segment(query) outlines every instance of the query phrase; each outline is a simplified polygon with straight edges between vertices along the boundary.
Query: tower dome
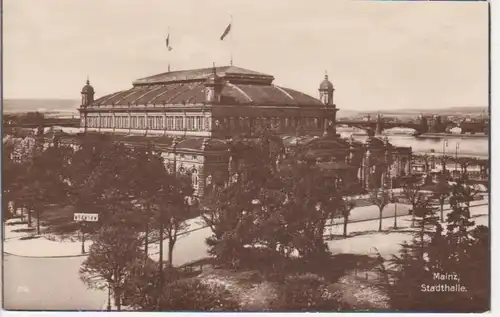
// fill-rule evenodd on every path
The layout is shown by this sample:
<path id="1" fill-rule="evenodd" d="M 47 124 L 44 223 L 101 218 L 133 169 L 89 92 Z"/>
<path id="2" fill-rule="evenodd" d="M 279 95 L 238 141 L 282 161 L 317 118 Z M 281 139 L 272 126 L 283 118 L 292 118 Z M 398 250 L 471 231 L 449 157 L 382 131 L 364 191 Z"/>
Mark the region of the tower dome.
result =
<path id="1" fill-rule="evenodd" d="M 92 94 L 94 93 L 94 89 L 90 84 L 89 78 L 88 80 L 87 78 L 86 84 L 82 89 L 82 94 L 90 94 L 88 93 Z"/>
<path id="2" fill-rule="evenodd" d="M 325 78 L 324 79 L 321 83 L 319 89 L 322 90 L 329 90 L 334 89 L 333 84 L 329 81 L 328 76 L 328 74 L 325 74 Z"/>
<path id="3" fill-rule="evenodd" d="M 87 77 L 86 85 L 82 88 L 81 95 L 82 99 L 81 102 L 81 106 L 84 107 L 89 106 L 94 100 L 94 96 L 95 92 L 93 87 L 91 86 L 88 78 Z"/>
<path id="4" fill-rule="evenodd" d="M 325 105 L 329 105 L 333 106 L 333 94 L 335 89 L 334 88 L 333 84 L 329 81 L 327 72 L 326 74 L 325 72 L 325 77 L 323 81 L 321 83 L 319 89 L 319 93 L 320 99 L 323 103 Z"/>

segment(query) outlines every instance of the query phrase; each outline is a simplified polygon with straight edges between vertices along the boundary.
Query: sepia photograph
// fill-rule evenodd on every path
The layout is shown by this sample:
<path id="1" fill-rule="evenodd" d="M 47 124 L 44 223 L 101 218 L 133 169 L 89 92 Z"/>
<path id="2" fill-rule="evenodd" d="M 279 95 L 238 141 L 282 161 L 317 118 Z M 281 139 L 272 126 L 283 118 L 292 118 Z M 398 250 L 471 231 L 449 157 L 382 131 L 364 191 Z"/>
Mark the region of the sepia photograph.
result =
<path id="1" fill-rule="evenodd" d="M 2 38 L 2 308 L 8 311 L 177 312 L 346 312 L 483 313 L 491 310 L 490 187 L 490 4 L 485 1 L 430 1 L 276 0 L 271 1 L 189 0 L 4 0 Z"/>

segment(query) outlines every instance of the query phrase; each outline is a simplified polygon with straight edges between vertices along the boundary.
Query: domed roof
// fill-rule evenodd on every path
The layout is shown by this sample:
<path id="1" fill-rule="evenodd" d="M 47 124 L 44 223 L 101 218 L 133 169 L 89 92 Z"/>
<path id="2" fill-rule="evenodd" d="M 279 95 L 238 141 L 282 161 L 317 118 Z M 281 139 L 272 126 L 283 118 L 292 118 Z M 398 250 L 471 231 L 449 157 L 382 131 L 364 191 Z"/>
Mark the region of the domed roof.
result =
<path id="1" fill-rule="evenodd" d="M 325 78 L 321 84 L 319 89 L 322 90 L 330 90 L 334 89 L 333 84 L 329 81 L 328 76 L 329 75 L 325 74 Z"/>
<path id="2" fill-rule="evenodd" d="M 86 84 L 82 89 L 82 94 L 85 93 L 94 93 L 94 89 L 90 84 L 89 80 L 87 78 Z"/>

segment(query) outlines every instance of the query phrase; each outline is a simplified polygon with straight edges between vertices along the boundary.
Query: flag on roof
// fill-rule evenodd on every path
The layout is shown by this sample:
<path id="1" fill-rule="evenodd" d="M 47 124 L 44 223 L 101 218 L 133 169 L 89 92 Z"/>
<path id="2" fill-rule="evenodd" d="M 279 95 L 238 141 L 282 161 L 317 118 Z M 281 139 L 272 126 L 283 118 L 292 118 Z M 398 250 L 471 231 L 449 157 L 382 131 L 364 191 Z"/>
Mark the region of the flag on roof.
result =
<path id="1" fill-rule="evenodd" d="M 169 33 L 166 39 L 166 47 L 168 50 L 169 51 L 173 50 L 172 49 L 172 47 L 170 45 L 170 35 Z"/>
<path id="2" fill-rule="evenodd" d="M 220 38 L 220 40 L 224 40 L 224 39 L 229 33 L 231 29 L 231 24 L 230 22 L 224 31 Z"/>

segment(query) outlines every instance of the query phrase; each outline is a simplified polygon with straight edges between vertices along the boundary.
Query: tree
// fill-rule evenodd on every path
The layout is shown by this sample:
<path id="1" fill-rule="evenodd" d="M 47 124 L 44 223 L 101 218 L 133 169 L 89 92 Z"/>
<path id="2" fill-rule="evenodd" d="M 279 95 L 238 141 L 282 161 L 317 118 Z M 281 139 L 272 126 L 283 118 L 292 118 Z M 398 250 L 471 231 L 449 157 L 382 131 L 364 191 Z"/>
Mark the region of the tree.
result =
<path id="1" fill-rule="evenodd" d="M 400 254 L 392 256 L 390 260 L 386 261 L 379 255 L 379 271 L 382 276 L 382 283 L 388 292 L 391 308 L 397 311 L 409 311 L 414 310 L 418 311 L 427 306 L 430 299 L 427 293 L 423 292 L 421 286 L 433 284 L 433 278 L 432 274 L 428 269 L 428 261 L 425 256 L 431 245 L 431 239 L 434 234 L 430 229 L 433 225 L 437 224 L 434 214 L 434 209 L 424 200 L 420 200 L 414 211 L 417 218 L 417 224 L 420 229 L 413 233 L 411 242 L 405 241 L 401 246 Z"/>
<path id="2" fill-rule="evenodd" d="M 342 200 L 341 211 L 344 220 L 343 227 L 343 234 L 344 238 L 347 237 L 347 227 L 349 220 L 350 213 L 352 209 L 357 205 L 352 201 L 346 200 L 345 198 Z"/>
<path id="3" fill-rule="evenodd" d="M 132 267 L 136 265 L 142 254 L 141 245 L 141 241 L 138 237 L 137 233 L 132 232 L 127 228 L 116 225 L 114 226 L 104 227 L 99 231 L 95 240 L 90 249 L 89 255 L 82 264 L 79 272 L 82 280 L 88 287 L 98 289 L 104 289 L 110 287 L 114 295 L 115 305 L 119 311 L 121 308 L 122 297 L 127 281 L 127 277 L 130 273 Z"/>
<path id="4" fill-rule="evenodd" d="M 159 267 L 160 263 L 149 258 L 145 261 L 137 261 L 131 262 L 127 269 L 127 275 L 123 293 L 123 304 L 135 310 L 144 311 L 152 311 L 159 310 L 162 298 L 164 298 L 167 287 L 165 284 L 160 283 L 160 279 L 158 275 Z M 183 277 L 181 273 L 172 267 L 162 271 L 162 280 L 171 283 Z"/>
<path id="5" fill-rule="evenodd" d="M 383 277 L 382 283 L 388 290 L 392 308 L 399 311 L 471 312 L 482 312 L 488 309 L 489 303 L 489 297 L 488 284 L 490 280 L 489 273 L 489 229 L 481 225 L 473 229 L 474 222 L 470 220 L 469 207 L 464 203 L 468 200 L 465 187 L 458 184 L 454 188 L 450 202 L 452 210 L 447 216 L 447 227 L 445 232 L 434 213 L 434 208 L 428 206 L 425 201 L 421 201 L 415 211 L 419 219 L 420 230 L 415 231 L 412 242 L 403 244 L 400 255 L 389 261 L 385 261 L 379 256 L 380 264 L 379 268 Z M 465 292 L 446 292 L 432 291 L 438 286 L 444 286 L 465 287 Z M 448 276 L 454 273 L 453 280 L 441 280 L 440 276 Z M 428 230 L 433 226 L 435 230 Z"/>
<path id="6" fill-rule="evenodd" d="M 76 153 L 71 165 L 71 185 L 70 194 L 72 202 L 80 212 L 86 212 L 90 209 L 99 214 L 99 221 L 96 226 L 101 227 L 115 224 L 115 219 L 121 219 L 123 225 L 129 226 L 135 230 L 143 224 L 141 217 L 138 217 L 133 205 L 139 195 L 137 191 L 136 181 L 137 171 L 140 167 L 137 163 L 134 151 L 121 144 L 110 142 L 105 140 L 83 139 L 84 144 Z"/>
<path id="7" fill-rule="evenodd" d="M 155 152 L 152 144 L 148 143 L 146 147 L 134 149 L 132 153 L 132 160 L 134 164 L 132 168 L 133 174 L 129 185 L 133 190 L 133 195 L 135 199 L 135 205 L 142 214 L 142 221 L 144 225 L 144 244 L 145 258 L 148 259 L 148 249 L 151 223 L 154 217 L 154 206 L 156 197 L 159 193 L 162 187 L 163 177 L 165 173 L 166 169 L 160 152 Z"/>
<path id="8" fill-rule="evenodd" d="M 327 251 L 326 245 L 324 239 L 324 233 L 327 221 L 333 219 L 338 213 L 339 206 L 342 204 L 342 193 L 340 189 L 336 187 L 335 175 L 329 171 L 323 169 L 314 162 L 303 161 L 300 156 L 292 156 L 288 161 L 288 166 L 281 168 L 280 173 L 281 184 L 280 188 L 286 193 L 285 212 L 286 210 L 285 219 L 286 229 L 291 233 L 293 238 L 292 243 L 294 247 L 302 257 L 308 257 L 322 255 Z"/>
<path id="9" fill-rule="evenodd" d="M 3 189 L 2 210 L 4 225 L 6 220 L 7 220 L 14 216 L 10 211 L 9 202 L 16 200 L 15 195 L 16 190 L 18 182 L 20 164 L 18 164 L 13 160 L 14 144 L 4 142 L 3 145 L 2 158 L 3 166 L 2 181 Z"/>
<path id="10" fill-rule="evenodd" d="M 380 189 L 374 189 L 370 194 L 370 198 L 369 198 L 372 203 L 378 207 L 379 211 L 379 224 L 378 231 L 381 233 L 382 229 L 383 209 L 391 202 L 391 198 L 390 193 L 386 190 L 382 188 L 378 188 Z"/>
<path id="11" fill-rule="evenodd" d="M 212 228 L 213 236 L 208 239 L 209 251 L 223 263 L 238 266 L 246 249 L 265 247 L 274 254 L 278 252 L 285 258 L 295 250 L 301 257 L 310 259 L 327 253 L 327 247 L 324 238 L 324 231 L 327 221 L 337 215 L 342 199 L 341 190 L 335 187 L 335 175 L 317 165 L 315 161 L 309 160 L 305 151 L 292 152 L 276 161 L 274 156 L 267 155 L 267 146 L 262 146 L 257 142 L 253 146 L 243 147 L 245 160 L 238 163 L 232 170 L 237 176 L 224 187 L 214 190 L 204 203 L 208 210 L 203 217 L 208 226 Z"/>
<path id="12" fill-rule="evenodd" d="M 433 190 L 434 192 L 434 197 L 438 200 L 440 207 L 440 218 L 441 222 L 444 222 L 444 204 L 447 198 L 450 196 L 451 192 L 451 187 L 449 184 L 447 179 L 443 176 L 441 176 L 438 180 L 437 184 L 435 185 Z"/>
<path id="13" fill-rule="evenodd" d="M 187 175 L 182 175 L 178 173 L 168 173 L 166 169 L 162 173 L 162 184 L 154 201 L 153 201 L 156 212 L 153 219 L 159 224 L 159 280 L 159 287 L 162 288 L 164 284 L 163 259 L 163 246 L 164 234 L 166 234 L 168 242 L 168 265 L 169 269 L 173 269 L 173 251 L 179 234 L 188 228 L 186 221 L 188 217 L 188 208 L 189 210 L 188 200 L 194 193 L 191 182 L 191 178 Z"/>
<path id="14" fill-rule="evenodd" d="M 233 267 L 237 267 L 244 245 L 253 243 L 250 228 L 246 222 L 242 221 L 248 211 L 253 209 L 252 201 L 256 198 L 258 193 L 257 188 L 240 180 L 222 188 L 216 188 L 205 200 L 204 205 L 206 209 L 202 216 L 206 225 L 212 229 L 212 236 L 207 238 L 206 242 L 209 248 L 208 252 L 216 257 L 220 262 Z"/>
<path id="15" fill-rule="evenodd" d="M 48 204 L 52 204 L 59 203 L 63 204 L 67 202 L 68 184 L 68 177 L 67 173 L 68 163 L 72 153 L 72 149 L 68 147 L 50 147 L 42 151 L 37 151 L 30 162 L 26 164 L 19 180 L 21 186 L 19 194 L 29 211 L 29 223 L 31 219 L 31 214 L 34 210 L 37 223 L 37 234 L 40 234 L 41 215 Z"/>
<path id="16" fill-rule="evenodd" d="M 259 197 L 261 189 L 265 188 L 276 179 L 274 175 L 276 168 L 276 152 L 272 146 L 275 142 L 268 131 L 255 131 L 256 138 L 247 138 L 243 136 L 235 137 L 230 144 L 230 169 L 229 182 L 224 186 L 217 186 L 204 198 L 203 205 L 205 211 L 202 216 L 206 225 L 212 229 L 213 235 L 206 240 L 210 254 L 215 255 L 220 262 L 233 267 L 237 266 L 245 245 L 252 245 L 255 241 L 255 234 L 252 229 L 253 223 L 252 217 L 258 218 L 258 215 L 249 214 L 256 211 L 254 203 Z"/>
<path id="17" fill-rule="evenodd" d="M 411 226 L 414 227 L 415 223 L 415 216 L 414 211 L 420 203 L 424 197 L 423 193 L 421 193 L 421 186 L 419 178 L 415 175 L 410 175 L 403 180 L 403 189 L 402 193 L 404 198 L 408 200 L 412 207 L 412 222 Z"/>

